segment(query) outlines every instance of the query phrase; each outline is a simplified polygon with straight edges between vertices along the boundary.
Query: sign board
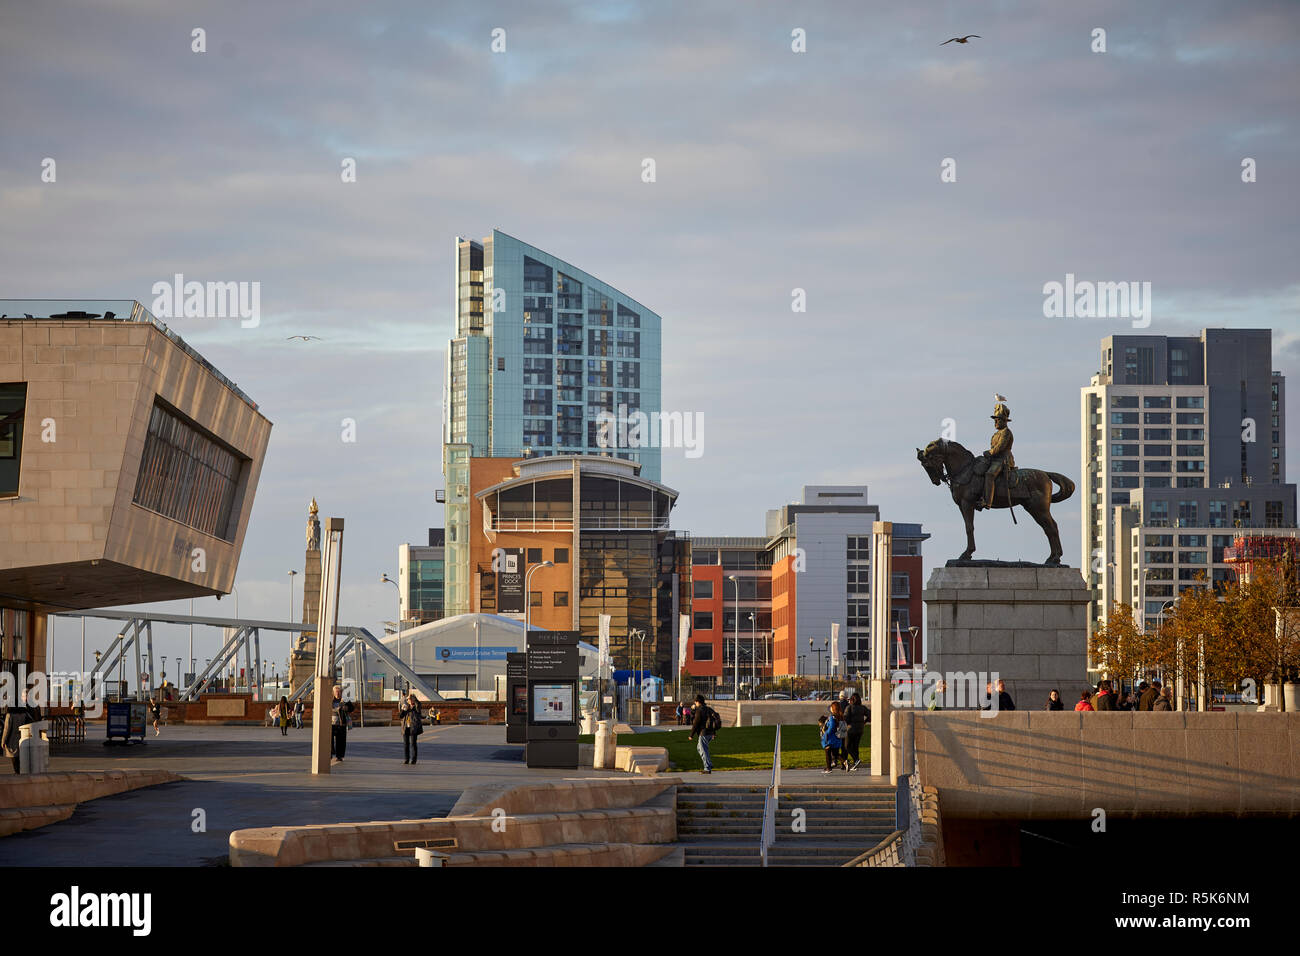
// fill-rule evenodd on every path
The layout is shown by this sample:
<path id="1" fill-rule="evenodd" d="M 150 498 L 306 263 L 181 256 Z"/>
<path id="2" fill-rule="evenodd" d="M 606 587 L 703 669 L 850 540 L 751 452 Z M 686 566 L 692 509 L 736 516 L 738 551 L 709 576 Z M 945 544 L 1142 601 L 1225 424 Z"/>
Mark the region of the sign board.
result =
<path id="1" fill-rule="evenodd" d="M 526 669 L 526 762 L 529 767 L 578 769 L 578 718 L 577 709 L 580 663 L 577 631 L 532 631 L 527 634 Z M 512 697 L 512 705 L 518 700 Z"/>
<path id="2" fill-rule="evenodd" d="M 435 646 L 435 658 L 439 663 L 472 661 L 505 661 L 508 654 L 516 652 L 517 648 L 513 645 L 505 646 Z"/>
<path id="3" fill-rule="evenodd" d="M 528 704 L 527 667 L 527 654 L 522 652 L 513 652 L 506 655 L 505 698 L 507 703 L 506 714 L 506 743 L 527 744 Z"/>
<path id="4" fill-rule="evenodd" d="M 497 614 L 523 614 L 525 610 L 524 580 L 525 564 L 523 549 L 502 549 L 499 559 L 501 563 L 496 571 L 497 601 Z"/>

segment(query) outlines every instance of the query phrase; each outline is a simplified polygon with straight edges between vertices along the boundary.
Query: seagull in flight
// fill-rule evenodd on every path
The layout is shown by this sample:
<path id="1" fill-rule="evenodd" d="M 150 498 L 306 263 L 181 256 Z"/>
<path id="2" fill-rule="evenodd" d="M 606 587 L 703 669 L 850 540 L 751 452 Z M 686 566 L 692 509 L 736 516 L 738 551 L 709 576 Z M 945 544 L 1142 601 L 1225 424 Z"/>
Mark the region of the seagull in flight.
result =
<path id="1" fill-rule="evenodd" d="M 954 37 L 939 45 L 946 45 L 947 43 L 956 42 L 963 44 L 967 43 L 972 38 L 983 38 L 978 35 L 967 35 L 963 37 Z"/>
<path id="2" fill-rule="evenodd" d="M 321 337 L 309 335 L 296 335 L 287 337 L 286 340 L 300 339 L 304 341 L 321 340 Z"/>

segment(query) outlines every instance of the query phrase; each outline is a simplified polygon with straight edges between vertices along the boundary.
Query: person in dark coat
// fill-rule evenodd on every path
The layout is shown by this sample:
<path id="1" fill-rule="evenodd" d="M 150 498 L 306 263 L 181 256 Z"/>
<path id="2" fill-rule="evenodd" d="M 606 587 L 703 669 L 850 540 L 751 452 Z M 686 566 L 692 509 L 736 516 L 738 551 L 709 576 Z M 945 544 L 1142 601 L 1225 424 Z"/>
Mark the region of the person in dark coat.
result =
<path id="1" fill-rule="evenodd" d="M 1016 708 L 1013 700 L 1011 696 L 1006 690 L 1004 681 L 1000 679 L 997 681 L 998 703 L 999 711 L 1014 711 Z"/>
<path id="2" fill-rule="evenodd" d="M 1163 688 L 1160 693 L 1160 697 L 1156 699 L 1152 706 L 1152 710 L 1166 712 L 1173 711 L 1173 702 L 1168 688 Z"/>
<path id="3" fill-rule="evenodd" d="M 1138 685 L 1138 704 L 1137 709 L 1140 711 L 1150 711 L 1155 700 L 1159 695 L 1159 688 L 1154 688 L 1144 680 Z"/>
<path id="4" fill-rule="evenodd" d="M 844 712 L 844 718 L 848 727 L 848 733 L 845 744 L 846 756 L 849 772 L 855 771 L 861 766 L 860 749 L 860 744 L 871 713 L 862 703 L 860 693 L 854 692 L 849 699 L 848 705 Z"/>
<path id="5" fill-rule="evenodd" d="M 404 756 L 404 764 L 416 764 L 418 756 L 418 737 L 422 732 L 423 717 L 419 702 L 412 690 L 403 700 L 399 709 L 399 715 L 403 730 Z"/>
<path id="6" fill-rule="evenodd" d="M 713 712 L 706 704 L 703 694 L 696 696 L 694 711 L 694 718 L 689 736 L 690 740 L 698 738 L 697 745 L 697 750 L 703 762 L 703 773 L 712 773 L 712 763 L 709 751 L 709 746 L 715 735 L 707 730 L 709 714 Z"/>
<path id="7" fill-rule="evenodd" d="M 1064 703 L 1061 698 L 1059 690 L 1053 689 L 1050 693 L 1047 703 L 1044 709 L 1050 711 L 1062 711 L 1064 708 Z"/>
<path id="8" fill-rule="evenodd" d="M 355 708 L 353 702 L 342 700 L 342 686 L 336 685 L 333 689 L 333 699 L 331 703 L 331 757 L 338 762 L 342 762 L 345 756 L 346 748 L 347 731 L 351 724 L 351 714 Z"/>
<path id="9" fill-rule="evenodd" d="M 1099 683 L 1097 697 L 1092 701 L 1094 710 L 1098 712 L 1113 711 L 1117 709 L 1114 695 L 1111 691 L 1111 684 L 1109 680 L 1104 680 Z"/>

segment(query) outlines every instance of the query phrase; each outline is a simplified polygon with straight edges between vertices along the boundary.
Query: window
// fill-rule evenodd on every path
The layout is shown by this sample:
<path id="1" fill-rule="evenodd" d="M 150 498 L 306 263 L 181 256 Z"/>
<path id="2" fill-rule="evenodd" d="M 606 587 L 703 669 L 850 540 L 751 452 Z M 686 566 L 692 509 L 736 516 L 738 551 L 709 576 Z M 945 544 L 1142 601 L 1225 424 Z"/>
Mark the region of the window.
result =
<path id="1" fill-rule="evenodd" d="M 1153 547 L 1157 548 L 1162 547 L 1172 547 L 1173 543 L 1173 535 L 1169 534 L 1149 534 L 1145 536 L 1144 545 L 1149 548 Z"/>
<path id="2" fill-rule="evenodd" d="M 891 595 L 897 597 L 906 597 L 910 596 L 910 574 L 903 572 L 891 573 Z"/>
<path id="3" fill-rule="evenodd" d="M 1172 436 L 1172 430 L 1167 428 L 1163 429 L 1157 429 L 1149 428 L 1144 430 L 1144 439 L 1148 441 L 1169 441 Z"/>
<path id="4" fill-rule="evenodd" d="M 230 541 L 235 529 L 231 518 L 238 483 L 244 459 L 160 404 L 155 404 L 152 411 L 133 499 L 134 503 L 200 531 Z"/>
<path id="5" fill-rule="evenodd" d="M 539 565 L 542 561 L 542 548 L 528 548 L 526 552 L 527 557 L 526 558 L 528 564 L 533 565 Z"/>
<path id="6" fill-rule="evenodd" d="M 1265 527 L 1277 528 L 1284 526 L 1284 507 L 1282 501 L 1265 501 Z"/>
<path id="7" fill-rule="evenodd" d="M 869 566 L 855 565 L 850 565 L 847 570 L 847 592 L 852 593 L 869 593 L 871 572 Z"/>
<path id="8" fill-rule="evenodd" d="M 26 383 L 0 384 L 0 496 L 9 497 L 18 495 L 25 409 Z"/>
<path id="9" fill-rule="evenodd" d="M 556 591 L 553 595 L 553 607 L 569 607 L 569 591 Z"/>
<path id="10" fill-rule="evenodd" d="M 712 661 L 714 658 L 714 648 L 710 643 L 693 642 L 693 659 L 697 661 Z"/>
<path id="11" fill-rule="evenodd" d="M 529 603 L 530 607 L 542 607 L 542 592 L 538 591 L 529 591 Z"/>
<path id="12" fill-rule="evenodd" d="M 1149 425 L 1165 425 L 1170 424 L 1170 413 L 1146 412 L 1143 415 L 1143 423 Z"/>
<path id="13" fill-rule="evenodd" d="M 1180 548 L 1202 548 L 1206 547 L 1206 535 L 1178 535 L 1178 544 Z"/>
<path id="14" fill-rule="evenodd" d="M 1152 527 L 1169 527 L 1169 509 L 1167 501 L 1151 501 L 1148 506 L 1148 520 L 1147 524 Z"/>
<path id="15" fill-rule="evenodd" d="M 1172 446 L 1167 444 L 1160 445 L 1150 444 L 1145 446 L 1144 452 L 1147 457 L 1168 457 L 1172 455 Z M 1150 468 L 1150 463 L 1148 462 L 1148 468 Z"/>
<path id="16" fill-rule="evenodd" d="M 847 627 L 869 627 L 870 600 L 848 600 L 847 605 Z"/>
<path id="17" fill-rule="evenodd" d="M 713 581 L 709 580 L 697 580 L 693 581 L 693 597 L 696 599 L 712 599 L 714 595 Z"/>
<path id="18" fill-rule="evenodd" d="M 1138 441 L 1140 430 L 1136 428 L 1117 428 L 1112 430 L 1111 438 L 1116 441 Z"/>
<path id="19" fill-rule="evenodd" d="M 895 537 L 893 540 L 893 555 L 898 556 L 919 556 L 921 553 L 921 541 L 913 538 L 901 538 Z"/>
<path id="20" fill-rule="evenodd" d="M 1150 409 L 1166 409 L 1170 407 L 1170 396 L 1146 396 L 1143 400 L 1143 408 Z"/>
<path id="21" fill-rule="evenodd" d="M 849 536 L 847 539 L 847 556 L 848 560 L 870 560 L 871 536 Z"/>
<path id="22" fill-rule="evenodd" d="M 713 612 L 695 612 L 693 620 L 693 630 L 712 630 L 714 627 L 714 617 Z"/>
<path id="23" fill-rule="evenodd" d="M 1134 395 L 1112 395 L 1111 408 L 1138 408 L 1138 397 Z"/>
<path id="24" fill-rule="evenodd" d="M 1180 551 L 1178 555 L 1180 564 L 1206 564 L 1206 551 Z"/>
<path id="25" fill-rule="evenodd" d="M 1111 444 L 1111 456 L 1139 456 L 1139 446 L 1136 444 Z"/>
<path id="26" fill-rule="evenodd" d="M 1178 527 L 1194 527 L 1199 525 L 1199 513 L 1198 502 L 1194 500 L 1180 500 L 1178 503 Z"/>
<path id="27" fill-rule="evenodd" d="M 506 371 L 505 357 L 497 357 L 497 371 Z"/>
<path id="28" fill-rule="evenodd" d="M 1204 414 L 1199 413 L 1177 413 L 1177 425 L 1204 425 Z"/>
<path id="29" fill-rule="evenodd" d="M 1112 412 L 1110 420 L 1112 425 L 1136 425 L 1139 421 L 1139 412 Z"/>
<path id="30" fill-rule="evenodd" d="M 1192 408 L 1199 409 L 1204 407 L 1203 402 L 1203 396 L 1179 396 L 1176 403 L 1176 407 L 1180 409 L 1187 408 Z"/>

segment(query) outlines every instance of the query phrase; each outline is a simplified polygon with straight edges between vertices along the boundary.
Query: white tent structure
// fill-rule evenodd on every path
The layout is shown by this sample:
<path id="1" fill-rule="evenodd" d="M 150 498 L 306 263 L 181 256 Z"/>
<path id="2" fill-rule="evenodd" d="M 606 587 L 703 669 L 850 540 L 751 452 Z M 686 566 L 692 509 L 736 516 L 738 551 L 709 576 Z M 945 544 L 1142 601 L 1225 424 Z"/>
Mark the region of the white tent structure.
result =
<path id="1" fill-rule="evenodd" d="M 498 678 L 506 674 L 506 653 L 525 651 L 524 627 L 522 622 L 495 614 L 471 613 L 448 618 L 385 635 L 382 640 L 385 646 L 407 664 L 445 699 L 467 698 L 479 700 L 495 700 Z M 597 650 L 591 644 L 579 644 L 582 677 L 595 677 Z M 393 676 L 381 663 L 368 669 L 370 679 L 375 680 L 382 676 L 386 688 L 395 686 Z"/>

